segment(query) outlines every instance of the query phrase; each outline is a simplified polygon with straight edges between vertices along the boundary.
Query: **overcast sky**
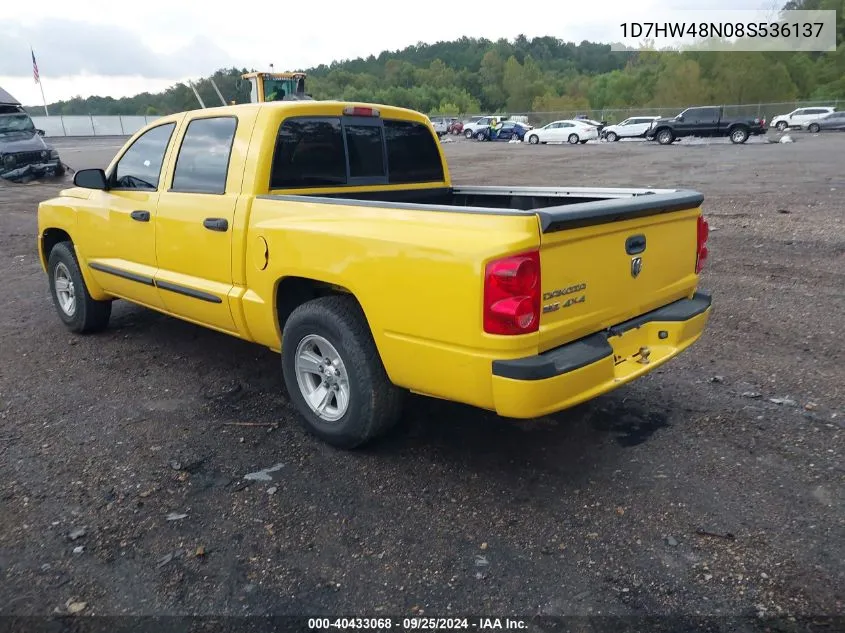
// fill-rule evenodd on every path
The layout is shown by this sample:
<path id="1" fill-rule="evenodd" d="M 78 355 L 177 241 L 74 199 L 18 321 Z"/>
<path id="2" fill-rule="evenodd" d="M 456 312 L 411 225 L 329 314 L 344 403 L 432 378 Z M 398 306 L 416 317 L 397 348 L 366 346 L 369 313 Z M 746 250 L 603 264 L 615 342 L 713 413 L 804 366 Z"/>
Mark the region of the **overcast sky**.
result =
<path id="1" fill-rule="evenodd" d="M 157 91 L 186 78 L 203 76 L 225 66 L 265 68 L 272 62 L 279 72 L 403 48 L 414 43 L 456 39 L 462 36 L 511 39 L 522 33 L 529 37 L 548 35 L 575 42 L 585 40 L 610 42 L 620 40 L 622 20 L 653 21 L 672 19 L 674 9 L 728 8 L 773 9 L 783 3 L 770 0 L 657 0 L 607 0 L 593 4 L 554 2 L 543 0 L 429 3 L 406 3 L 383 0 L 324 0 L 310 4 L 246 0 L 217 4 L 195 0 L 143 0 L 119 2 L 112 0 L 4 0 L 0 16 L 0 85 L 26 104 L 41 104 L 41 93 L 33 79 L 30 46 L 34 49 L 47 102 L 94 94 L 121 97 L 146 90 Z M 253 22 L 241 16 L 254 16 Z"/>

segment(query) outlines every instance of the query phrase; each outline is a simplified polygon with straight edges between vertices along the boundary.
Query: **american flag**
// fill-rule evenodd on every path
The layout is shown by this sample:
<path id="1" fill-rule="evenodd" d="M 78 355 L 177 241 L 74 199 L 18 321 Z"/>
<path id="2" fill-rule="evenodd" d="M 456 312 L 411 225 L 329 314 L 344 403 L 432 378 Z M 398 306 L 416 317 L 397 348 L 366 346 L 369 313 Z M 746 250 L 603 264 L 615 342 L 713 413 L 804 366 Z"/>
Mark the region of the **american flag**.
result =
<path id="1" fill-rule="evenodd" d="M 36 83 L 40 83 L 39 73 L 34 51 L 31 50 L 33 67 L 34 80 Z"/>

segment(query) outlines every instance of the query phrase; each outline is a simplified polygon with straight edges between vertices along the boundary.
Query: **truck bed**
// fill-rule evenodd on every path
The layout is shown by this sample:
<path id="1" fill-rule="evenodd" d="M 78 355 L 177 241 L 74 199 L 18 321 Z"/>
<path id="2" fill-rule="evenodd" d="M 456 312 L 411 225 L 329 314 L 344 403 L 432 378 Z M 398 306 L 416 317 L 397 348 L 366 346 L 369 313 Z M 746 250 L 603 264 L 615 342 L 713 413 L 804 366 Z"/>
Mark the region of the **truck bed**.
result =
<path id="1" fill-rule="evenodd" d="M 539 187 L 461 186 L 427 189 L 409 189 L 368 192 L 347 192 L 324 195 L 307 195 L 269 194 L 258 197 L 262 198 L 295 201 L 321 202 L 335 204 L 431 211 L 516 215 L 537 214 L 543 233 L 624 220 L 699 207 L 703 201 L 703 194 L 689 190 L 623 188 Z"/>

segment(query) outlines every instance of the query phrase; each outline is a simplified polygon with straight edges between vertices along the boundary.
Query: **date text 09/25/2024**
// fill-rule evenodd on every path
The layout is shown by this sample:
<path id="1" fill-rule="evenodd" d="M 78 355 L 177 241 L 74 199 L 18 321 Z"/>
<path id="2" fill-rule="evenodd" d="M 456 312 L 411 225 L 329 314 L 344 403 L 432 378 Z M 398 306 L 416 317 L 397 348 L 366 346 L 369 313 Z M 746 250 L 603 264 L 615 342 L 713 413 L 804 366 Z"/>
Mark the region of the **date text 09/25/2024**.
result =
<path id="1" fill-rule="evenodd" d="M 527 630 L 527 622 L 519 618 L 502 618 L 488 617 L 466 618 L 442 618 L 414 616 L 416 617 L 392 618 L 308 618 L 307 629 L 312 631 L 327 630 L 369 630 L 376 631 L 453 630 Z"/>

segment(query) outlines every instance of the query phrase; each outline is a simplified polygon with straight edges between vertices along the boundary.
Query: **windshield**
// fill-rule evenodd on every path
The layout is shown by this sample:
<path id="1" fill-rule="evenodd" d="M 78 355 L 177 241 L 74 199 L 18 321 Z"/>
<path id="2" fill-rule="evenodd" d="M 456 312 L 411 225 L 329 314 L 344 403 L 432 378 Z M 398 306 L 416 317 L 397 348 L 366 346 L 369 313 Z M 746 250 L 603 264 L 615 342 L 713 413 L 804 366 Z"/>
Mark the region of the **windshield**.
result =
<path id="1" fill-rule="evenodd" d="M 265 101 L 276 101 L 281 100 L 288 95 L 293 95 L 296 91 L 296 79 L 269 79 L 265 78 L 263 83 L 264 87 L 264 95 Z"/>
<path id="2" fill-rule="evenodd" d="M 19 114 L 0 115 L 0 134 L 18 132 L 34 132 L 35 128 L 31 118 L 26 113 L 17 113 Z"/>

